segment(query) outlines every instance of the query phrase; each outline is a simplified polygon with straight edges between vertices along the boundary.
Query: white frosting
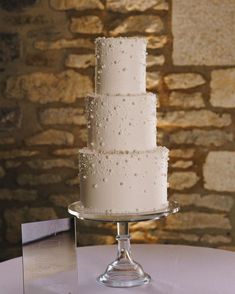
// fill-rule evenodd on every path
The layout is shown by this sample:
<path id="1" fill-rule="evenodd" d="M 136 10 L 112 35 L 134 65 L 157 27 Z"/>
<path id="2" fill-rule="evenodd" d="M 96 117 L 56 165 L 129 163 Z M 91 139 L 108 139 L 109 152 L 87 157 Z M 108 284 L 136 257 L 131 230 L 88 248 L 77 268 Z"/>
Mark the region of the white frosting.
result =
<path id="1" fill-rule="evenodd" d="M 155 209 L 159 209 L 167 205 L 167 169 L 168 149 L 164 147 L 156 147 L 153 151 L 122 153 L 104 153 L 93 151 L 87 148 L 80 150 L 79 163 L 80 161 L 81 196 L 81 200 L 84 206 L 99 211 L 111 213 L 120 212 L 126 212 L 149 211 Z"/>
<path id="2" fill-rule="evenodd" d="M 156 148 L 156 95 L 151 93 L 147 93 L 140 95 L 133 95 L 129 96 L 125 95 L 119 96 L 95 95 L 88 98 L 87 105 L 88 127 L 88 146 L 92 149 L 104 151 L 122 150 L 122 151 L 145 150 L 150 150 Z"/>
<path id="3" fill-rule="evenodd" d="M 85 208 L 89 208 L 95 211 L 111 213 L 139 212 L 150 211 L 154 209 L 161 209 L 167 205 L 167 184 L 168 150 L 164 147 L 156 147 L 156 96 L 151 93 L 146 93 L 146 41 L 142 38 L 97 38 L 96 43 L 96 93 L 87 99 L 88 130 L 88 147 L 80 150 L 79 158 L 80 180 L 80 198 Z"/>
<path id="4" fill-rule="evenodd" d="M 111 95 L 124 94 L 141 94 L 146 92 L 146 40 L 143 38 L 125 38 L 122 37 L 118 38 L 100 38 L 96 39 L 96 67 L 95 84 L 96 88 L 95 92 L 98 94 L 107 94 Z"/>

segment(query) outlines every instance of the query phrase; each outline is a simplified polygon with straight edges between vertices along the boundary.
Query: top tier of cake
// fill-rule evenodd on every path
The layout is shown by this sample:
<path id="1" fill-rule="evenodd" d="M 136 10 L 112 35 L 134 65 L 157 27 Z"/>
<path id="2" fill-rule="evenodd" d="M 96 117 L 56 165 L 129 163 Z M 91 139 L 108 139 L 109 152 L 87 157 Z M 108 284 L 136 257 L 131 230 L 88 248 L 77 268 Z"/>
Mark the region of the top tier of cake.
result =
<path id="1" fill-rule="evenodd" d="M 135 95 L 146 93 L 146 40 L 143 38 L 121 38 L 96 38 L 96 62 L 95 85 L 95 90 L 96 94 L 113 95 L 124 95 L 128 94 Z"/>

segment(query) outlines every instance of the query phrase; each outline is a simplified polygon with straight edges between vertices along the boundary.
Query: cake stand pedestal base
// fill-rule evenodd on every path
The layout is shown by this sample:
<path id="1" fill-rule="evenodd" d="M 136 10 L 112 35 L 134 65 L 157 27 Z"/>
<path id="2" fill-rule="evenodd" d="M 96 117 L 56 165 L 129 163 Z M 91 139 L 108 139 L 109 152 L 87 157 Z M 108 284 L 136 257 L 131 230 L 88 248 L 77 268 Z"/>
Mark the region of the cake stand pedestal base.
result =
<path id="1" fill-rule="evenodd" d="M 116 213 L 118 214 L 106 214 L 95 212 L 92 210 L 84 208 L 81 202 L 79 201 L 69 205 L 68 209 L 69 213 L 78 218 L 84 220 L 90 220 L 104 222 L 117 222 L 117 234 L 116 239 L 118 243 L 117 258 L 107 266 L 106 271 L 97 278 L 98 282 L 106 286 L 118 288 L 125 288 L 144 285 L 149 283 L 151 279 L 150 275 L 144 272 L 142 266 L 133 260 L 131 256 L 131 250 L 129 230 L 129 222 L 134 222 L 158 219 L 180 211 L 177 203 L 173 201 L 168 203 L 168 204 L 164 209 L 151 211 L 143 213 L 139 212 L 128 214 Z"/>
<path id="2" fill-rule="evenodd" d="M 130 238 L 128 224 L 127 222 L 117 222 L 117 231 L 118 231 L 116 239 L 118 243 L 118 252 L 116 260 L 110 264 L 108 266 L 105 272 L 97 278 L 97 281 L 107 286 L 112 287 L 131 287 L 138 286 L 149 283 L 151 279 L 149 275 L 145 273 L 141 265 L 134 261 L 131 256 L 130 243 Z"/>

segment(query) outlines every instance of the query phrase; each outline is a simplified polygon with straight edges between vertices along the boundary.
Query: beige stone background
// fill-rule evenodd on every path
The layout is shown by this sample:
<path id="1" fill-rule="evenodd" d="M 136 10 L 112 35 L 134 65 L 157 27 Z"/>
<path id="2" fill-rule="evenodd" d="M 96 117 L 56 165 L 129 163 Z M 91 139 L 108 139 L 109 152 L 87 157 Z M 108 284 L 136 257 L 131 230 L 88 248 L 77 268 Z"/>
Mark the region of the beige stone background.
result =
<path id="1" fill-rule="evenodd" d="M 94 82 L 94 39 L 98 36 L 144 36 L 148 37 L 147 78 L 148 91 L 159 93 L 158 114 L 158 144 L 170 147 L 169 184 L 169 198 L 178 200 L 181 205 L 181 212 L 162 221 L 137 223 L 132 225 L 132 237 L 134 242 L 168 243 L 215 247 L 235 250 L 235 208 L 234 203 L 235 181 L 235 120 L 234 116 L 235 110 L 235 2 L 231 0 L 168 0 L 37 0 L 11 1 L 0 0 L 0 204 L 0 251 L 2 260 L 20 254 L 20 223 L 67 216 L 66 208 L 69 203 L 79 198 L 77 150 L 86 145 L 86 122 L 84 114 L 84 97 L 93 90 Z M 109 224 L 99 225 L 85 223 L 81 228 L 80 244 L 95 244 L 114 243 L 114 226 Z"/>

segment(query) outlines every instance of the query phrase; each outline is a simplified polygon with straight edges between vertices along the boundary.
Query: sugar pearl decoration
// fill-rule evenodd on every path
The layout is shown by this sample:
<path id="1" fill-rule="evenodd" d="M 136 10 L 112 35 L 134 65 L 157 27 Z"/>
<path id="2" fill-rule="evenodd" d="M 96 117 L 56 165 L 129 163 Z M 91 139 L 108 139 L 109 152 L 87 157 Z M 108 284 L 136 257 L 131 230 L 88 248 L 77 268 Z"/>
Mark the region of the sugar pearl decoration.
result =
<path id="1" fill-rule="evenodd" d="M 95 95 L 90 97 L 87 102 L 88 140 L 89 149 L 85 150 L 86 157 L 80 156 L 79 167 L 81 178 L 82 193 L 81 198 L 85 208 L 90 208 L 108 214 L 119 212 L 130 212 L 134 213 L 139 211 L 150 211 L 153 206 L 157 208 L 159 195 L 160 202 L 165 189 L 162 177 L 166 180 L 166 172 L 162 166 L 166 157 L 161 158 L 162 151 L 158 151 L 159 147 L 155 149 L 154 139 L 151 146 L 151 135 L 156 139 L 156 117 L 155 113 L 156 99 L 153 106 L 149 103 L 156 98 L 145 93 L 145 43 L 143 39 L 134 37 L 128 38 L 124 37 L 107 39 L 103 37 L 96 40 L 96 84 Z M 157 178 L 158 187 L 154 187 L 156 183 Z M 134 201 L 128 201 L 127 196 Z M 115 209 L 115 202 L 118 210 Z M 153 129 L 149 129 L 152 124 Z M 145 155 L 149 153 L 149 158 Z M 128 194 L 124 193 L 127 189 Z"/>

